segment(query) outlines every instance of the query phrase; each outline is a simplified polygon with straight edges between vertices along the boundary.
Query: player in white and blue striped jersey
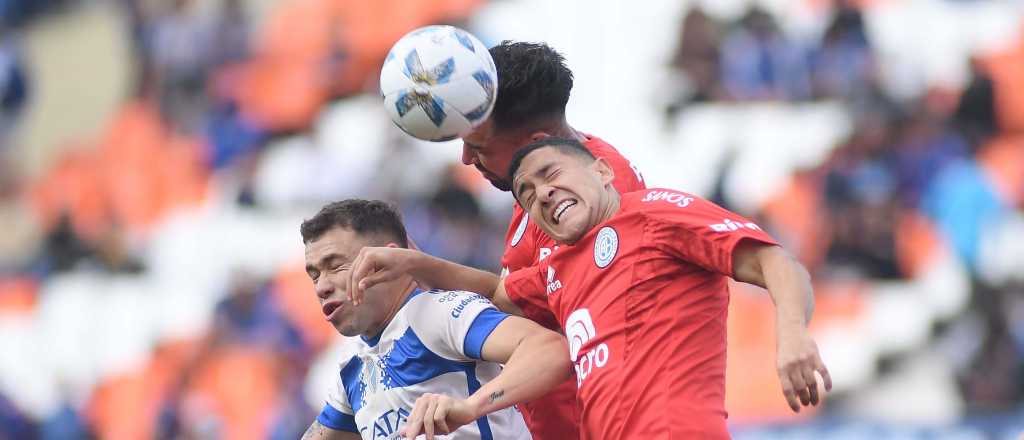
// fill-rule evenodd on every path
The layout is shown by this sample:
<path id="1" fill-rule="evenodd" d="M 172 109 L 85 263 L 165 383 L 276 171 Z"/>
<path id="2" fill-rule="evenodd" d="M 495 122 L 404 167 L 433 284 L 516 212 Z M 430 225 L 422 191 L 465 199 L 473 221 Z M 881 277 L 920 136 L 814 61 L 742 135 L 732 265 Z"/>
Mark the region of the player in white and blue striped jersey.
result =
<path id="1" fill-rule="evenodd" d="M 302 438 L 319 439 L 399 439 L 405 422 L 420 396 L 437 393 L 459 398 L 459 407 L 444 411 L 448 418 L 437 423 L 440 432 L 427 432 L 428 439 L 438 433 L 452 439 L 531 439 L 520 413 L 511 407 L 512 403 L 539 397 L 572 374 L 565 338 L 528 320 L 500 312 L 484 297 L 466 291 L 420 291 L 408 275 L 374 285 L 358 305 L 352 303 L 347 293 L 348 271 L 361 248 L 368 246 L 407 247 L 406 231 L 396 211 L 383 202 L 352 199 L 326 205 L 316 216 L 302 223 L 301 232 L 306 248 L 306 270 L 312 280 L 325 317 L 342 334 L 350 337 L 340 362 L 337 379 L 323 410 Z"/>

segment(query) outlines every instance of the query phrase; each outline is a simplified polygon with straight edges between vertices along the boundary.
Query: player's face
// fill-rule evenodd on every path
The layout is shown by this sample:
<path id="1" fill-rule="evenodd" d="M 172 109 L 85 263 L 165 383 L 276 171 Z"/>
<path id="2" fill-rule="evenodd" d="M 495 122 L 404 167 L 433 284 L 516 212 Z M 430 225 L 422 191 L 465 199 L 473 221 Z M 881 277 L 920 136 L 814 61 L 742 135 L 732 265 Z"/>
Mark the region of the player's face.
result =
<path id="1" fill-rule="evenodd" d="M 512 157 L 517 149 L 531 142 L 530 136 L 514 131 L 504 131 L 495 130 L 492 123 L 489 119 L 463 138 L 462 162 L 467 165 L 473 165 L 494 186 L 500 190 L 508 192 L 511 188 L 510 184 L 505 176 L 511 163 Z"/>
<path id="2" fill-rule="evenodd" d="M 336 227 L 324 233 L 319 239 L 307 244 L 305 250 L 306 271 L 314 284 L 315 292 L 326 320 L 330 322 L 344 336 L 355 336 L 360 335 L 373 336 L 369 332 L 381 329 L 401 289 L 393 283 L 383 283 L 370 287 L 365 294 L 365 298 L 358 307 L 353 306 L 346 291 L 346 282 L 352 261 L 363 247 L 370 244 L 365 238 L 346 228 Z"/>
<path id="3" fill-rule="evenodd" d="M 557 242 L 571 244 L 575 242 L 595 226 L 610 217 L 612 206 L 611 199 L 613 193 L 610 186 L 614 176 L 612 171 L 602 159 L 588 163 L 585 159 L 564 153 L 552 147 L 536 149 L 524 158 L 513 179 L 514 194 L 522 207 L 528 212 L 532 220 L 549 236 Z"/>

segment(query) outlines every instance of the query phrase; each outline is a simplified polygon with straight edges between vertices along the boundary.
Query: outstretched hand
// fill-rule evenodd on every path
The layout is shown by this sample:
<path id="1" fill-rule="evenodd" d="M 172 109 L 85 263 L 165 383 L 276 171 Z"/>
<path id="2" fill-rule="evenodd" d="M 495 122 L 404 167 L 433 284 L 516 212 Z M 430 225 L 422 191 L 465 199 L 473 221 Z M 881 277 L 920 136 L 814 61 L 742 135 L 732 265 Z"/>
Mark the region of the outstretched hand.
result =
<path id="1" fill-rule="evenodd" d="M 830 375 L 819 354 L 817 345 L 804 327 L 795 325 L 785 328 L 781 328 L 778 333 L 777 356 L 777 369 L 784 396 L 793 412 L 799 412 L 802 406 L 817 405 L 820 401 L 817 378 L 815 372 L 820 374 L 825 390 L 829 392 L 832 388 L 832 381 Z"/>

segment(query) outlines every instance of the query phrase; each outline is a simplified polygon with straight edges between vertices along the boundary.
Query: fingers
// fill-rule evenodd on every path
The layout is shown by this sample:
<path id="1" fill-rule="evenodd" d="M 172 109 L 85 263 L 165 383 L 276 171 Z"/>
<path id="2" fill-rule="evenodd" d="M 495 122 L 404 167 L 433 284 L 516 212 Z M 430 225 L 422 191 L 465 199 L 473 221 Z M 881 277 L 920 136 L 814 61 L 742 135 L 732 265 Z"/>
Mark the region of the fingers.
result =
<path id="1" fill-rule="evenodd" d="M 427 440 L 433 440 L 435 435 L 451 433 L 447 418 L 449 413 L 453 407 L 453 402 L 444 396 L 426 393 L 417 399 L 415 406 L 406 421 L 405 427 L 401 430 L 401 434 L 408 439 L 412 439 L 421 434 L 421 429 Z"/>
<path id="2" fill-rule="evenodd" d="M 446 434 L 450 432 L 448 425 L 446 421 L 451 405 L 448 399 L 439 399 L 433 418 L 433 425 L 437 428 L 437 432 L 441 434 Z"/>
<path id="3" fill-rule="evenodd" d="M 364 262 L 367 249 L 363 247 L 351 263 L 351 269 L 349 270 L 346 291 L 348 293 L 349 299 L 355 306 L 360 298 L 356 292 L 358 281 L 362 279 L 368 270 Z"/>
<path id="4" fill-rule="evenodd" d="M 796 412 L 800 412 L 800 406 L 796 396 L 796 393 L 793 385 L 788 375 L 785 371 L 780 371 L 780 379 L 782 386 L 784 396 L 792 411 Z"/>
<path id="5" fill-rule="evenodd" d="M 426 409 L 423 416 L 423 425 L 426 436 L 426 440 L 433 440 L 435 430 L 434 419 L 437 408 L 437 403 L 436 399 L 430 398 L 428 400 Z"/>
<path id="6" fill-rule="evenodd" d="M 429 398 L 429 394 L 425 394 L 418 398 L 413 410 L 407 419 L 405 426 L 405 435 L 407 439 L 415 439 L 420 434 L 423 418 L 427 408 L 427 399 Z"/>
<path id="7" fill-rule="evenodd" d="M 814 374 L 814 370 L 812 365 L 805 365 L 801 368 L 801 372 L 804 381 L 807 386 L 807 391 L 809 395 L 809 401 L 811 405 L 818 405 L 819 401 L 819 396 L 816 378 Z"/>
<path id="8" fill-rule="evenodd" d="M 819 355 L 816 360 L 815 370 L 819 373 L 822 378 L 826 391 L 831 391 L 832 387 L 832 380 L 830 374 L 828 370 L 820 358 Z"/>
<path id="9" fill-rule="evenodd" d="M 809 352 L 795 360 L 782 363 L 778 371 L 783 388 L 783 393 L 791 409 L 795 412 L 799 412 L 801 406 L 818 405 L 821 401 L 821 395 L 818 389 L 818 379 L 815 372 L 821 375 L 821 381 L 826 391 L 830 391 L 832 387 L 832 380 L 817 351 L 815 346 Z"/>
<path id="10" fill-rule="evenodd" d="M 810 405 L 810 397 L 807 385 L 798 366 L 798 368 L 790 370 L 789 372 L 792 385 L 796 394 L 799 398 L 800 403 L 804 406 Z"/>

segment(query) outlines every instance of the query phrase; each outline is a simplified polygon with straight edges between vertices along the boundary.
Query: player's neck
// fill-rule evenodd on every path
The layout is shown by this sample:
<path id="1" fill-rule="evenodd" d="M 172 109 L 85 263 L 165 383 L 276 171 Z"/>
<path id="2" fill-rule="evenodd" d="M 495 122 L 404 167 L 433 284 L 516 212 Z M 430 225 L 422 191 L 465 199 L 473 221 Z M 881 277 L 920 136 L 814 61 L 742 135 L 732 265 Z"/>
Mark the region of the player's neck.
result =
<path id="1" fill-rule="evenodd" d="M 407 283 L 402 283 L 402 293 L 398 294 L 386 316 L 381 323 L 363 334 L 366 339 L 374 339 L 380 336 L 384 330 L 388 327 L 398 312 L 405 304 L 417 287 L 413 279 L 409 278 Z"/>
<path id="2" fill-rule="evenodd" d="M 533 132 L 542 131 L 551 136 L 560 138 L 576 140 L 582 142 L 586 140 L 583 134 L 575 130 L 563 117 L 553 121 L 549 121 L 543 125 L 532 130 Z"/>
<path id="3" fill-rule="evenodd" d="M 600 214 L 600 220 L 599 224 L 609 220 L 618 213 L 621 205 L 621 198 L 617 190 L 613 188 L 609 188 L 608 193 L 608 200 Z"/>

